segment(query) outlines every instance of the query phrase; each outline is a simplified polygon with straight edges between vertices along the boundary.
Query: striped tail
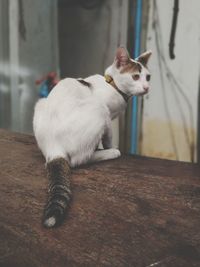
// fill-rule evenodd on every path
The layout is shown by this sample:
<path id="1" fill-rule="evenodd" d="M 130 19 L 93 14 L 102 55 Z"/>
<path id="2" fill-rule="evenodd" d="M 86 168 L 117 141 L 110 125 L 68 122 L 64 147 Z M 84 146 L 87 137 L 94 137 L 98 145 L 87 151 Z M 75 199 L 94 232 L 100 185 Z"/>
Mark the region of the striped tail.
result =
<path id="1" fill-rule="evenodd" d="M 44 210 L 44 214 L 43 223 L 45 227 L 49 228 L 57 226 L 61 224 L 65 216 L 66 211 L 69 206 L 70 200 L 71 198 L 70 181 L 69 177 L 71 173 L 70 167 L 67 161 L 63 158 L 57 158 L 47 163 L 47 172 L 49 180 L 49 197 L 46 205 Z"/>

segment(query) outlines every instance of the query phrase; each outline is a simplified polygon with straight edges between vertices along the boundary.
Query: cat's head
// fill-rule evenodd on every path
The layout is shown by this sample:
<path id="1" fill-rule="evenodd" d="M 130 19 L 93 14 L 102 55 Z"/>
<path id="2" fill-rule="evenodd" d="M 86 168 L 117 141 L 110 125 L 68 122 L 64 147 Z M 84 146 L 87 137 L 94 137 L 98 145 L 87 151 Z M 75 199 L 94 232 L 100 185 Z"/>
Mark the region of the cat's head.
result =
<path id="1" fill-rule="evenodd" d="M 152 53 L 151 51 L 148 51 L 142 54 L 137 58 L 135 60 L 131 59 L 127 51 L 124 47 L 119 47 L 116 52 L 114 63 L 106 70 L 106 74 L 109 74 L 113 79 L 116 85 L 119 89 L 125 93 L 130 96 L 139 95 L 143 95 L 149 92 L 149 82 L 151 77 L 150 74 L 149 70 L 147 68 L 147 64 L 150 57 Z"/>

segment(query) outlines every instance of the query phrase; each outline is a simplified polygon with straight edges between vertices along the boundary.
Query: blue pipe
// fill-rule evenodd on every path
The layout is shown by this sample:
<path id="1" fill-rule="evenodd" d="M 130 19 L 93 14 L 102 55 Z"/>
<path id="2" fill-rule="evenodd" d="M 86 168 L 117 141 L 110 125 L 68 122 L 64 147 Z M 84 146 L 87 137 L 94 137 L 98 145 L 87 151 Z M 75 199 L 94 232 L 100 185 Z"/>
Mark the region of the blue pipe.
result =
<path id="1" fill-rule="evenodd" d="M 131 145 L 130 152 L 131 154 L 135 154 L 137 153 L 138 145 L 138 119 L 137 115 L 138 107 L 138 98 L 136 97 L 134 97 L 132 101 L 131 120 Z M 135 38 L 134 49 L 133 58 L 135 58 L 139 56 L 140 54 L 141 38 L 142 14 L 142 0 L 137 0 L 136 5 L 135 25 Z"/>

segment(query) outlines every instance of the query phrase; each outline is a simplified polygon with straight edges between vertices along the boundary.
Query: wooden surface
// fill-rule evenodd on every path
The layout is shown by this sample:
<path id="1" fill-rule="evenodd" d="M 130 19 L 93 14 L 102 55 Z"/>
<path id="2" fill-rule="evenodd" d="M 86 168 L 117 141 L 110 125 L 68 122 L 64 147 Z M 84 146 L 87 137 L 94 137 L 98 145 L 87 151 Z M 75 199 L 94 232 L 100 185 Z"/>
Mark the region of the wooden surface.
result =
<path id="1" fill-rule="evenodd" d="M 41 224 L 41 217 L 46 196 L 47 182 L 44 165 L 44 159 L 35 144 L 34 137 L 11 133 L 1 130 L 0 137 L 0 266 L 22 267 L 43 266 L 51 267 L 70 266 L 113 266 L 150 267 L 154 266 L 185 267 L 200 266 L 200 166 L 191 164 L 139 157 L 124 156 L 119 159 L 83 167 L 73 170 L 72 178 L 73 194 L 73 201 L 69 215 L 62 227 L 52 230 L 44 229 Z"/>

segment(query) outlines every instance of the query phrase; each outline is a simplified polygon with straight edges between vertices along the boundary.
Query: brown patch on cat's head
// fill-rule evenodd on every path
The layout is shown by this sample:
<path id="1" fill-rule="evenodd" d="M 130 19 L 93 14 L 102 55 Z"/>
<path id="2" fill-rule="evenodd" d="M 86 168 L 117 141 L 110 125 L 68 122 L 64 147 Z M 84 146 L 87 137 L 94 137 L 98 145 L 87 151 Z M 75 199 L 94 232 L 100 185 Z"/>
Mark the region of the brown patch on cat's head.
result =
<path id="1" fill-rule="evenodd" d="M 127 64 L 125 66 L 124 65 L 120 71 L 120 73 L 134 73 L 138 72 L 141 73 L 142 68 L 141 64 L 135 61 L 129 60 Z"/>
<path id="2" fill-rule="evenodd" d="M 130 73 L 139 72 L 139 74 L 142 70 L 142 66 L 145 66 L 143 67 L 147 68 L 147 64 L 150 57 L 152 53 L 151 51 L 147 51 L 143 53 L 137 58 L 134 60 L 131 59 L 128 52 L 125 47 L 124 49 L 122 46 L 117 49 L 115 57 L 115 63 L 117 68 L 120 69 L 120 73 Z"/>

